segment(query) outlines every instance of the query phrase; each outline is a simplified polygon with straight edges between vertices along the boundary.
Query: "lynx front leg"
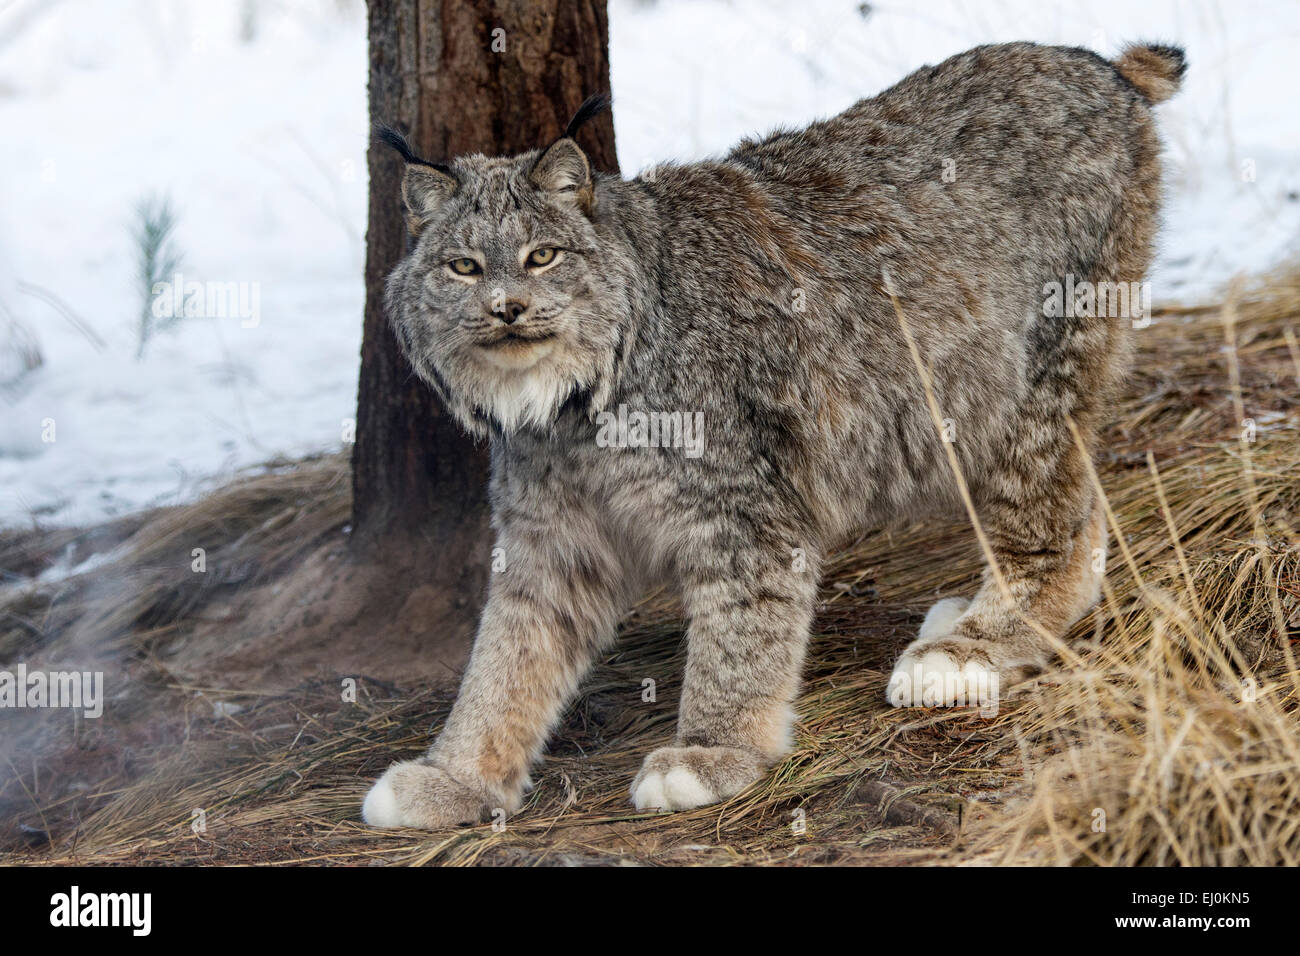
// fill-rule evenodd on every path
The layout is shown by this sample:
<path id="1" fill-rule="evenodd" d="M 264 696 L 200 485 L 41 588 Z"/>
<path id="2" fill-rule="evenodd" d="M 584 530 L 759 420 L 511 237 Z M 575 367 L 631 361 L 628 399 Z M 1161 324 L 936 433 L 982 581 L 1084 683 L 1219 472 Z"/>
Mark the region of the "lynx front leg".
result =
<path id="1" fill-rule="evenodd" d="M 814 558 L 773 546 L 735 551 L 707 550 L 695 555 L 683 581 L 685 604 L 689 615 L 688 650 L 676 741 L 648 755 L 630 790 L 637 809 L 682 810 L 726 799 L 760 779 L 767 767 L 789 751 L 795 698 L 815 603 L 817 576 Z"/>
<path id="2" fill-rule="evenodd" d="M 510 813 L 518 809 L 528 782 L 528 771 L 599 648 L 611 638 L 622 607 L 623 577 L 609 551 L 596 545 L 597 535 L 579 545 L 550 528 L 533 535 L 503 533 L 499 543 L 506 557 L 506 570 L 494 576 L 474 647 L 456 702 L 442 733 L 422 759 L 394 764 L 368 793 L 361 814 L 370 825 L 433 828 L 478 821 L 499 810 Z"/>

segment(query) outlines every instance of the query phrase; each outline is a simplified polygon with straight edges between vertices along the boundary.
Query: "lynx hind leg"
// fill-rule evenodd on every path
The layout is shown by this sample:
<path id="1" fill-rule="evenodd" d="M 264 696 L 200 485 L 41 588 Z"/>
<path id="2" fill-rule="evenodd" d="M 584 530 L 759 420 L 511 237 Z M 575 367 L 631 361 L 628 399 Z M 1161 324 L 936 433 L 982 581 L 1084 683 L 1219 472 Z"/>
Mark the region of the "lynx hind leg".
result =
<path id="1" fill-rule="evenodd" d="M 896 665 L 887 688 L 887 698 L 892 706 L 975 706 L 992 710 L 1005 689 L 1045 670 L 1052 653 L 1051 645 L 1025 619 L 1032 620 L 1054 637 L 1060 637 L 1095 604 L 1100 595 L 1105 559 L 1106 530 L 1104 511 L 1094 504 L 1082 524 L 1070 535 L 1064 548 L 1047 550 L 994 547 L 994 555 L 1002 570 L 1015 605 L 1008 607 L 995 580 L 986 572 L 984 585 L 973 601 L 957 598 L 941 600 L 928 611 L 917 638 L 906 649 Z"/>

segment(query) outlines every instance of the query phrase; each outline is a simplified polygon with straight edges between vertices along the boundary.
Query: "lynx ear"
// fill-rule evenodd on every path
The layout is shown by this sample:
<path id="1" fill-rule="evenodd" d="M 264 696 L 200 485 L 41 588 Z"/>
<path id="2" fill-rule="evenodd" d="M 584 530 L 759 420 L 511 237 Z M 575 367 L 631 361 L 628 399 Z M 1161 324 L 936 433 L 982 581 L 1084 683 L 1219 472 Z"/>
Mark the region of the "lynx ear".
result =
<path id="1" fill-rule="evenodd" d="M 408 230 L 412 236 L 417 236 L 443 202 L 453 194 L 459 184 L 450 168 L 442 164 L 425 160 L 416 155 L 403 135 L 389 126 L 377 126 L 377 135 L 380 140 L 394 149 L 401 155 L 406 164 L 401 187 L 402 197 L 405 205 Z"/>
<path id="2" fill-rule="evenodd" d="M 530 181 L 537 189 L 553 194 L 557 198 L 567 198 L 577 203 L 585 213 L 590 214 L 594 198 L 590 166 L 584 153 L 572 138 L 563 137 L 547 148 L 535 162 L 529 176 Z"/>
<path id="3" fill-rule="evenodd" d="M 458 184 L 454 177 L 433 166 L 411 164 L 406 167 L 401 185 L 402 197 L 405 205 L 408 230 L 412 236 L 418 235 L 437 210 L 455 191 Z"/>
<path id="4" fill-rule="evenodd" d="M 538 189 L 573 201 L 590 217 L 594 207 L 594 191 L 590 167 L 587 157 L 577 143 L 575 137 L 582 126 L 609 108 L 610 100 L 607 94 L 597 93 L 587 98 L 581 105 L 559 138 L 538 156 L 529 175 L 530 182 Z"/>

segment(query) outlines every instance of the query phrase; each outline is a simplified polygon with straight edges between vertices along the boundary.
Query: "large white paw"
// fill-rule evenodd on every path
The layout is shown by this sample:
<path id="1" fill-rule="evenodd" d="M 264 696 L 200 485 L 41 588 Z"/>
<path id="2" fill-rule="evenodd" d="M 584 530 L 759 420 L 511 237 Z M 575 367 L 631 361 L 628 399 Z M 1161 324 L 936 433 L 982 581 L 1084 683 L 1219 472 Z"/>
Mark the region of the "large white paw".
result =
<path id="1" fill-rule="evenodd" d="M 755 750 L 724 746 L 663 746 L 648 755 L 630 789 L 633 805 L 640 810 L 687 810 L 728 799 L 760 779 L 764 772 L 765 761 Z"/>
<path id="2" fill-rule="evenodd" d="M 648 771 L 635 785 L 632 792 L 633 805 L 639 810 L 659 810 L 670 811 L 691 809 L 716 802 L 720 799 L 694 772 L 685 767 L 675 767 L 666 772 Z"/>
<path id="3" fill-rule="evenodd" d="M 967 598 L 949 598 L 937 602 L 928 612 L 921 626 L 918 638 L 911 643 L 897 662 L 887 687 L 887 698 L 894 707 L 923 706 L 927 707 L 962 706 L 996 707 L 999 694 L 999 664 L 990 658 L 988 645 L 953 635 L 955 624 L 971 603 Z"/>
<path id="4" fill-rule="evenodd" d="M 961 639 L 949 638 L 938 644 L 917 639 L 904 653 L 896 665 L 889 682 L 886 694 L 891 705 L 897 707 L 947 707 L 962 706 L 995 707 L 999 694 L 999 669 L 989 661 L 977 656 L 960 657 L 951 649 L 944 646 L 958 643 Z"/>
<path id="5" fill-rule="evenodd" d="M 406 761 L 395 764 L 372 786 L 363 803 L 361 814 L 367 824 L 378 827 L 410 827 L 434 829 L 479 821 L 487 809 L 483 796 L 454 779 L 440 768 L 418 761 Z"/>

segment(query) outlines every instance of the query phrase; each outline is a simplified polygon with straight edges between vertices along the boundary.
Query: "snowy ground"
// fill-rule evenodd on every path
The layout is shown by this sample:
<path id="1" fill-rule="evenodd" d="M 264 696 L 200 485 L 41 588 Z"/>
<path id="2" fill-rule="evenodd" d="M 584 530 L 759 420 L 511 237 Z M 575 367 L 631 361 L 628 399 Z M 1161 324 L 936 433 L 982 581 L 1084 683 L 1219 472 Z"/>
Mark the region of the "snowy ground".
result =
<path id="1" fill-rule="evenodd" d="M 34 337 L 45 364 L 0 391 L 0 526 L 87 523 L 144 506 L 179 502 L 237 471 L 274 458 L 338 447 L 354 407 L 359 346 L 366 197 L 366 52 L 360 0 L 0 0 L 0 343 L 0 382 L 13 375 L 12 319 Z M 1128 38 L 1154 38 L 1185 44 L 1191 66 L 1185 89 L 1160 111 L 1168 149 L 1170 202 L 1153 289 L 1156 300 L 1203 295 L 1237 270 L 1256 271 L 1292 251 L 1300 234 L 1300 112 L 1294 108 L 1300 4 L 1129 2 L 812 3 L 611 0 L 611 52 L 619 158 L 626 173 L 667 158 L 686 159 L 721 152 L 744 134 L 829 115 L 915 69 L 977 43 L 1021 39 L 1085 45 L 1111 56 Z M 185 281 L 241 284 L 259 305 L 257 316 L 187 319 L 153 339 L 138 362 L 135 326 L 142 301 L 130 234 L 134 206 L 143 196 L 169 194 L 181 217 L 177 235 Z"/>

